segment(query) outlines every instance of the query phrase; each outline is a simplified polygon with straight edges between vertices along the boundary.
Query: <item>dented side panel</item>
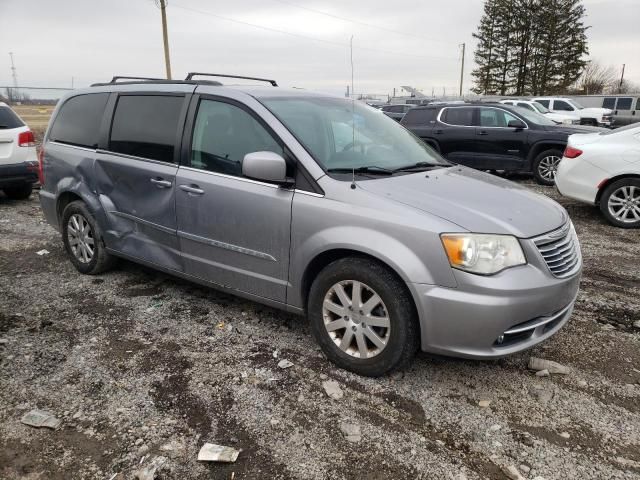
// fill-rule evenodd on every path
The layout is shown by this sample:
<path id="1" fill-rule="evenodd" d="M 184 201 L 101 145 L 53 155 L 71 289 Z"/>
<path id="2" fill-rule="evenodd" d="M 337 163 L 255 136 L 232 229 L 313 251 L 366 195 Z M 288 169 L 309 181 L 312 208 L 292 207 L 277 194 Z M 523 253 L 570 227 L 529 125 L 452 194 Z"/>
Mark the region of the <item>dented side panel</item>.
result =
<path id="1" fill-rule="evenodd" d="M 175 189 L 176 165 L 142 159 L 134 157 L 98 151 L 94 171 L 95 181 L 101 207 L 107 220 L 107 225 L 104 229 L 108 247 L 112 249 L 173 270 L 184 271 L 176 233 Z"/>

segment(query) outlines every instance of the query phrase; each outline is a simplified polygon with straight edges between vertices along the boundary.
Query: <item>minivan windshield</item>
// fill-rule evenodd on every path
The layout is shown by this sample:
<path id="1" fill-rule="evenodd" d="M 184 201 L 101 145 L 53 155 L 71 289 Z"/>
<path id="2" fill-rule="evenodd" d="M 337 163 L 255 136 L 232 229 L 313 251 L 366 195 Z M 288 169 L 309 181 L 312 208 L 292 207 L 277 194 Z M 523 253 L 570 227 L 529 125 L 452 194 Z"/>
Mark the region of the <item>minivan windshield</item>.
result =
<path id="1" fill-rule="evenodd" d="M 383 112 L 358 101 L 330 97 L 310 96 L 290 96 L 261 98 L 262 103 L 284 124 L 323 168 L 329 172 L 340 172 L 353 169 L 369 173 L 392 173 L 400 169 L 415 167 L 446 166 L 451 165 L 432 149 L 394 120 L 386 116 Z"/>

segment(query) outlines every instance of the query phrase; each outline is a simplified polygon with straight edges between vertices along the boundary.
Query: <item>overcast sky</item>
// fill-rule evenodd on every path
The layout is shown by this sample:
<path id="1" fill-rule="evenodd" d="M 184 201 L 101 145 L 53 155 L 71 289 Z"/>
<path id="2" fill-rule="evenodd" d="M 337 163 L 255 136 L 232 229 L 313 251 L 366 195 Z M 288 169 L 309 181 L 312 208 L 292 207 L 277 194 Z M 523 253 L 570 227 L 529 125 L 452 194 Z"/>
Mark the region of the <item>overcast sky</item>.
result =
<path id="1" fill-rule="evenodd" d="M 460 71 L 460 43 L 468 44 L 464 91 L 471 87 L 470 72 L 473 67 L 474 41 L 472 37 L 482 13 L 483 0 L 362 0 L 340 1 L 318 0 L 169 0 L 168 17 L 173 78 L 181 78 L 189 71 L 204 71 L 276 78 L 280 84 L 343 94 L 350 81 L 349 38 L 354 35 L 355 89 L 358 93 L 389 93 L 403 85 L 416 86 L 428 94 L 457 91 Z M 160 12 L 152 0 L 0 0 L 0 85 L 10 85 L 11 79 L 9 52 L 14 52 L 19 85 L 69 87 L 73 76 L 76 87 L 107 80 L 114 74 L 164 76 Z M 640 85 L 640 0 L 583 0 L 587 10 L 588 35 L 592 59 L 619 69 L 626 62 L 626 78 Z"/>

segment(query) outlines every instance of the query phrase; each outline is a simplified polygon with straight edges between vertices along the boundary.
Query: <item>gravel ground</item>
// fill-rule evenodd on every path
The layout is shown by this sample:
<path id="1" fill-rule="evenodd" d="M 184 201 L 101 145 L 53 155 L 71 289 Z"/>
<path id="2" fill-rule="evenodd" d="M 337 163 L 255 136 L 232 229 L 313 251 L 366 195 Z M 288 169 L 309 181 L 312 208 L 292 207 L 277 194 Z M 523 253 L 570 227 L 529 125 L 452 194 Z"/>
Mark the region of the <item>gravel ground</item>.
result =
<path id="1" fill-rule="evenodd" d="M 619 230 L 607 225 L 595 208 L 560 199 L 572 216 L 582 243 L 585 267 L 582 288 L 572 320 L 558 335 L 532 351 L 491 362 L 464 361 L 420 354 L 408 371 L 379 379 L 366 379 L 334 368 L 323 357 L 310 336 L 306 320 L 124 262 L 115 271 L 96 277 L 79 275 L 66 259 L 58 233 L 44 222 L 35 192 L 29 201 L 15 202 L 0 198 L 0 479 L 102 479 L 153 478 L 140 470 L 165 460 L 154 476 L 158 479 L 508 479 L 502 468 L 513 465 L 527 479 L 640 479 L 640 330 L 632 325 L 640 319 L 640 232 Z M 230 464 L 198 463 L 197 453 L 205 441 L 242 449 L 237 462 Z M 531 354 L 560 362 L 572 369 L 568 376 L 537 377 L 525 367 Z M 34 408 L 47 410 L 63 421 L 58 430 L 32 428 L 19 422 L 23 414 Z M 329 398 L 322 386 L 327 379 L 337 381 L 344 396 L 338 399 Z M 557 199 L 555 191 L 521 179 L 529 187 Z M 283 358 L 294 363 L 289 369 L 277 368 Z M 50 254 L 35 254 L 45 248 Z"/>

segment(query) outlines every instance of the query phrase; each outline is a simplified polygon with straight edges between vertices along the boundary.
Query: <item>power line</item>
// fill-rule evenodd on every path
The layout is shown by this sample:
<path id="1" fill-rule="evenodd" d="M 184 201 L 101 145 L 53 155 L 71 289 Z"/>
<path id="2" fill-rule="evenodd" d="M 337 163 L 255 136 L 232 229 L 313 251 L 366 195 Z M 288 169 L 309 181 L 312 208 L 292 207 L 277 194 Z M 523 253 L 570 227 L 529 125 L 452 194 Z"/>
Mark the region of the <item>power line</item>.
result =
<path id="1" fill-rule="evenodd" d="M 295 33 L 277 29 L 236 19 L 189 7 L 177 4 L 174 1 L 172 4 L 175 8 L 179 8 L 191 12 L 209 16 L 223 20 L 268 31 L 287 35 L 308 40 L 327 44 L 344 48 L 349 48 L 349 44 L 316 38 Z M 457 61 L 457 58 L 418 55 L 402 52 L 384 50 L 365 47 L 359 47 L 357 49 L 371 51 L 377 53 L 384 53 L 392 55 L 408 56 L 409 57 L 427 59 L 435 59 L 452 61 L 453 60 Z"/>
<path id="2" fill-rule="evenodd" d="M 423 36 L 399 31 L 376 25 L 344 17 L 301 5 L 285 0 L 271 0 L 273 1 L 291 6 L 318 14 L 348 22 L 392 33 L 423 40 L 427 40 L 432 42 L 451 43 L 443 40 L 441 40 L 428 38 Z"/>

